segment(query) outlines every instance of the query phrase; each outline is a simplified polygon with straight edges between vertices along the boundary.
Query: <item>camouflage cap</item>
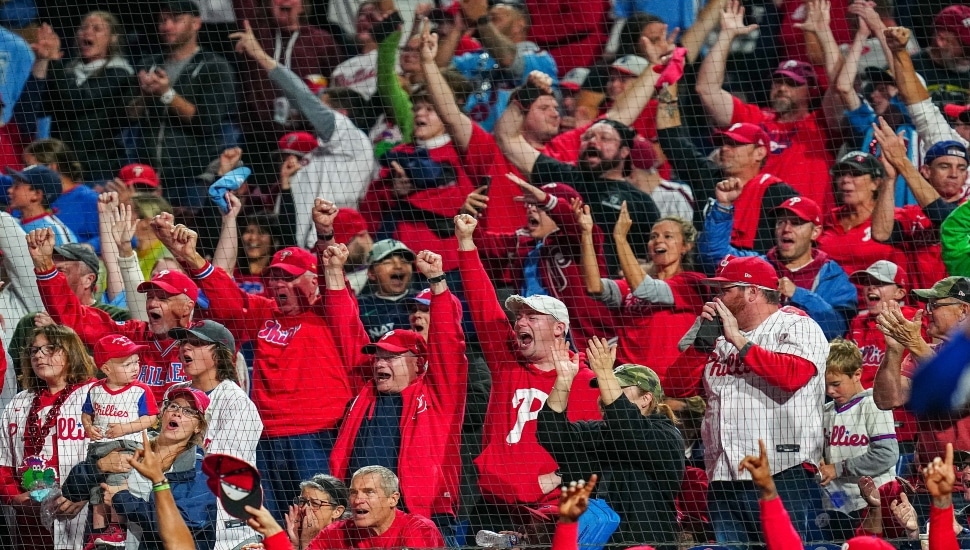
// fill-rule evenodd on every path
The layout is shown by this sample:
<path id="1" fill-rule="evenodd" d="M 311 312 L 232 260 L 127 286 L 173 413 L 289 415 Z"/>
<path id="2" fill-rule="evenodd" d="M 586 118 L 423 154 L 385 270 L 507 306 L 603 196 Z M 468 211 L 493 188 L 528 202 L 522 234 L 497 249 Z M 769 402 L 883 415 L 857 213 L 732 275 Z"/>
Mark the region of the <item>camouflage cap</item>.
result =
<path id="1" fill-rule="evenodd" d="M 613 372 L 621 388 L 635 386 L 645 391 L 653 394 L 656 402 L 660 402 L 664 400 L 664 396 L 659 377 L 656 372 L 648 367 L 636 364 L 624 364 L 615 368 Z M 590 386 L 595 388 L 599 386 L 596 378 L 590 379 Z"/>
<path id="2" fill-rule="evenodd" d="M 970 303 L 970 278 L 957 276 L 952 276 L 943 279 L 934 284 L 932 288 L 928 289 L 915 289 L 911 292 L 918 297 L 921 301 L 951 297 L 966 302 Z"/>

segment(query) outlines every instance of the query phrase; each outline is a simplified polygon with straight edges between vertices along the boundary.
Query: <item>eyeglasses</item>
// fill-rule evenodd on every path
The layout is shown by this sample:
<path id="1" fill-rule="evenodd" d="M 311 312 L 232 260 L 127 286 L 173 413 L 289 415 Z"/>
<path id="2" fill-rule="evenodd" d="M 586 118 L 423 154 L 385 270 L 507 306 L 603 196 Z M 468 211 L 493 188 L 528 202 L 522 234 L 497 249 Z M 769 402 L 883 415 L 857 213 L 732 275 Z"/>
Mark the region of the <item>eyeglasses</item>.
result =
<path id="1" fill-rule="evenodd" d="M 963 304 L 965 302 L 956 301 L 954 302 L 927 302 L 925 309 L 927 313 L 931 313 L 935 310 L 941 307 L 951 306 L 955 306 Z"/>
<path id="2" fill-rule="evenodd" d="M 335 508 L 337 507 L 335 504 L 330 502 L 316 499 L 310 499 L 302 497 L 297 497 L 293 499 L 293 504 L 297 506 L 302 507 L 309 505 L 312 509 L 317 510 L 324 506 Z"/>
<path id="3" fill-rule="evenodd" d="M 164 408 L 164 412 L 174 413 L 178 413 L 184 416 L 194 417 L 197 418 L 201 417 L 201 412 L 196 409 L 188 407 L 184 407 L 174 402 L 168 402 Z"/>
<path id="4" fill-rule="evenodd" d="M 50 344 L 39 346 L 31 346 L 27 348 L 28 357 L 32 357 L 40 352 L 42 356 L 49 356 L 53 354 L 58 348 L 57 346 Z"/>
<path id="5" fill-rule="evenodd" d="M 738 288 L 746 288 L 751 285 L 743 284 L 730 284 L 722 287 L 722 292 L 725 292 L 731 289 Z"/>

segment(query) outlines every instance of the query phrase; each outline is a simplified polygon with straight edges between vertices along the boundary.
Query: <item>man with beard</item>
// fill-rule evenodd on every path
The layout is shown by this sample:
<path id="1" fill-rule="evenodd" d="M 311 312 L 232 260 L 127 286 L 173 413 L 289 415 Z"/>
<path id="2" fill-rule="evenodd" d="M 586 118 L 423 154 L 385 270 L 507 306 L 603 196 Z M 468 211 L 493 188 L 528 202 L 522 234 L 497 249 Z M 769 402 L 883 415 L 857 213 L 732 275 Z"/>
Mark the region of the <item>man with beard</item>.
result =
<path id="1" fill-rule="evenodd" d="M 147 294 L 146 304 L 149 320 L 114 321 L 108 313 L 91 305 L 83 304 L 71 288 L 68 278 L 58 269 L 57 264 L 67 268 L 68 262 L 55 261 L 54 232 L 46 228 L 32 231 L 26 237 L 40 292 L 45 308 L 55 323 L 69 326 L 77 332 L 86 345 L 92 348 L 102 336 L 114 333 L 123 335 L 140 345 L 147 345 L 148 349 L 140 353 L 141 367 L 138 377 L 139 381 L 151 387 L 157 402 L 161 402 L 166 389 L 173 384 L 186 381 L 179 355 L 178 342 L 168 336 L 169 329 L 190 326 L 199 291 L 190 278 L 181 273 L 165 270 L 138 286 L 138 292 Z"/>
<path id="2" fill-rule="evenodd" d="M 356 302 L 346 285 L 343 267 L 348 255 L 347 246 L 333 242 L 333 221 L 338 209 L 331 202 L 317 199 L 312 214 L 318 236 L 316 256 L 301 248 L 291 247 L 275 253 L 264 278 L 271 298 L 246 294 L 225 272 L 212 266 L 196 249 L 197 234 L 183 225 L 174 226 L 172 215 L 164 214 L 156 217 L 153 226 L 159 238 L 199 282 L 209 298 L 211 315 L 241 340 L 251 340 L 256 344 L 252 380 L 252 398 L 264 422 L 264 431 L 257 448 L 257 466 L 264 473 L 267 508 L 279 515 L 286 509 L 285 500 L 298 493 L 300 481 L 319 473 L 329 473 L 329 458 L 337 433 L 337 426 L 352 395 L 349 367 L 367 363 L 360 349 L 369 342 L 359 320 Z M 325 284 L 318 287 L 318 276 L 324 278 Z"/>
<path id="3" fill-rule="evenodd" d="M 855 313 L 857 305 L 857 292 L 842 267 L 813 244 L 822 231 L 822 217 L 820 207 L 811 199 L 793 196 L 776 208 L 775 229 L 776 245 L 763 256 L 776 270 L 779 278 L 778 290 L 787 299 L 789 304 L 806 312 L 820 324 L 827 340 L 846 334 L 849 318 Z M 740 256 L 754 256 L 755 252 L 732 247 L 729 241 L 733 219 L 729 214 L 726 218 L 718 217 L 712 208 L 708 213 L 702 234 L 698 241 L 698 251 L 704 262 L 715 266 L 727 255 Z M 735 187 L 729 190 L 719 188 L 717 192 L 718 202 L 729 202 L 740 193 Z"/>
<path id="4" fill-rule="evenodd" d="M 558 161 L 534 149 L 523 136 L 521 127 L 511 127 L 508 123 L 513 117 L 503 116 L 496 129 L 496 138 L 501 149 L 534 184 L 565 183 L 575 189 L 589 206 L 594 221 L 606 235 L 611 235 L 620 213 L 621 206 L 625 202 L 633 222 L 628 238 L 637 258 L 645 258 L 648 254 L 646 244 L 653 225 L 661 216 L 651 196 L 639 190 L 626 180 L 630 170 L 630 154 L 636 134 L 629 126 L 611 119 L 601 119 L 584 131 L 581 137 L 578 164 L 574 166 Z M 518 89 L 508 110 L 518 108 L 523 115 L 527 112 L 528 98 L 543 95 L 551 95 L 551 79 L 533 71 L 527 85 Z M 612 239 L 607 239 L 604 248 L 610 276 L 618 275 L 619 265 Z"/>
<path id="5" fill-rule="evenodd" d="M 824 442 L 822 418 L 825 366 L 830 347 L 819 325 L 800 309 L 780 306 L 779 280 L 773 266 L 758 257 L 734 257 L 723 260 L 715 277 L 705 281 L 718 289 L 717 297 L 705 305 L 695 327 L 719 321 L 717 334 L 709 348 L 696 342 L 669 368 L 664 386 L 667 396 L 680 397 L 696 396 L 702 385 L 709 404 L 704 417 L 703 439 L 707 472 L 710 482 L 708 497 L 709 512 L 718 543 L 725 545 L 740 543 L 762 544 L 757 490 L 751 486 L 748 473 L 738 471 L 737 465 L 746 454 L 755 454 L 762 439 L 769 454 L 773 477 L 803 540 L 823 540 L 823 534 L 815 519 L 821 511 L 821 491 L 813 473 L 821 460 Z"/>
<path id="6" fill-rule="evenodd" d="M 725 5 L 717 41 L 703 61 L 698 72 L 696 90 L 707 113 L 717 127 L 724 128 L 737 123 L 752 123 L 763 127 L 769 136 L 771 146 L 763 169 L 791 185 L 799 195 L 812 198 L 827 212 L 834 206 L 834 196 L 828 181 L 828 170 L 834 159 L 827 148 L 821 110 L 811 111 L 812 96 L 817 93 L 818 86 L 814 66 L 798 60 L 784 60 L 772 74 L 771 108 L 764 108 L 744 103 L 723 88 L 728 54 L 734 38 L 754 32 L 758 25 L 744 25 L 744 10 L 738 2 L 732 1 Z"/>

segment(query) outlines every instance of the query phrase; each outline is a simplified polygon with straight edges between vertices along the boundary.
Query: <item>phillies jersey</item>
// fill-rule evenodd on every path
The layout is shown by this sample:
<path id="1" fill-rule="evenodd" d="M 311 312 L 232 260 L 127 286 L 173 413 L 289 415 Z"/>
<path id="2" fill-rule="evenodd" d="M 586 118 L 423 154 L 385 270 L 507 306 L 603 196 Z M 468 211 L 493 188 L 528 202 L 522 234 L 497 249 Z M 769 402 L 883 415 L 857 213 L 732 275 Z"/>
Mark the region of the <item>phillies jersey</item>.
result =
<path id="1" fill-rule="evenodd" d="M 844 228 L 839 221 L 840 207 L 830 211 L 823 220 L 823 230 L 816 242 L 819 249 L 824 251 L 848 273 L 867 269 L 873 263 L 879 260 L 889 260 L 899 266 L 907 266 L 905 255 L 901 251 L 890 245 L 876 241 L 872 238 L 871 217 L 866 219 L 863 223 L 848 229 Z"/>
<path id="2" fill-rule="evenodd" d="M 877 488 L 892 480 L 895 474 L 895 461 L 881 472 L 870 471 L 862 472 L 850 466 L 843 470 L 843 462 L 863 456 L 870 452 L 870 443 L 896 439 L 891 412 L 878 409 L 873 401 L 871 389 L 867 389 L 853 397 L 843 405 L 837 406 L 833 400 L 825 404 L 823 414 L 826 443 L 825 448 L 825 463 L 835 465 L 837 477 L 823 488 L 823 503 L 826 509 L 849 513 L 866 507 L 867 503 L 861 494 L 858 484 L 859 476 L 866 475 L 872 477 Z"/>
<path id="3" fill-rule="evenodd" d="M 45 308 L 55 322 L 72 327 L 88 348 L 93 348 L 101 337 L 110 334 L 124 335 L 137 344 L 146 345 L 150 348 L 139 353 L 141 367 L 138 380 L 152 389 L 156 403 L 162 402 L 166 389 L 171 385 L 187 381 L 179 353 L 178 341 L 165 336 L 160 340 L 151 330 L 147 322 L 139 320 L 119 322 L 112 320 L 108 313 L 94 307 L 82 305 L 69 286 L 64 275 L 55 268 L 50 271 L 37 274 L 37 283 Z"/>
<path id="4" fill-rule="evenodd" d="M 144 416 L 156 416 L 159 412 L 152 388 L 137 381 L 132 382 L 116 390 L 109 388 L 105 378 L 91 386 L 81 412 L 91 415 L 95 425 L 122 424 L 133 422 Z M 142 443 L 142 431 L 136 431 L 113 439 L 115 440 L 128 440 Z M 112 439 L 104 437 L 103 441 L 108 441 Z"/>
<path id="5" fill-rule="evenodd" d="M 736 347 L 720 335 L 704 369 L 703 380 L 709 405 L 702 426 L 706 467 L 711 481 L 750 479 L 748 472 L 739 473 L 737 466 L 746 455 L 757 456 L 759 450 L 758 439 L 764 439 L 773 474 L 803 463 L 817 464 L 823 452 L 822 407 L 824 396 L 824 371 L 830 346 L 819 325 L 802 311 L 791 307 L 784 307 L 772 314 L 751 331 L 742 333 L 754 346 L 742 360 Z M 750 362 L 755 359 L 757 347 L 784 357 L 773 358 L 779 360 L 809 361 L 815 368 L 815 373 L 804 385 L 793 391 L 787 391 L 772 384 L 757 374 Z M 757 365 L 761 369 L 782 368 L 778 365 Z"/>

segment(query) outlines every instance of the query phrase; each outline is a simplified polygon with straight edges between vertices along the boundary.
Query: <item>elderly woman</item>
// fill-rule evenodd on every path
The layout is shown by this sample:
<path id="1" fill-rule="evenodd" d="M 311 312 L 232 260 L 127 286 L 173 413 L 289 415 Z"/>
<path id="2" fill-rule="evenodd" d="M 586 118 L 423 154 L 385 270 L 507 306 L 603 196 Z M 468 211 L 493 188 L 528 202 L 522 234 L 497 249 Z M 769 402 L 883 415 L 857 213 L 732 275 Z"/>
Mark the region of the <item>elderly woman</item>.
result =
<path id="1" fill-rule="evenodd" d="M 286 530 L 291 543 L 296 550 L 305 550 L 318 533 L 335 521 L 343 519 L 347 512 L 349 499 L 349 490 L 343 482 L 331 475 L 319 474 L 300 484 L 301 494 L 295 500 L 286 516 Z"/>
<path id="2" fill-rule="evenodd" d="M 189 388 L 178 388 L 170 391 L 163 405 L 158 434 L 148 445 L 161 462 L 164 480 L 153 480 L 136 471 L 131 472 L 126 484 L 106 488 L 104 497 L 127 522 L 128 533 L 102 533 L 103 542 L 115 546 L 128 542 L 130 547 L 134 541 L 141 550 L 161 550 L 163 546 L 156 515 L 154 493 L 170 490 L 185 522 L 191 531 L 197 550 L 210 550 L 215 547 L 216 498 L 206 485 L 206 478 L 201 469 L 203 455 L 201 447 L 208 425 L 205 416 L 210 400 L 203 392 Z M 74 468 L 64 486 L 64 495 L 72 500 L 85 498 L 87 488 L 99 478 L 94 464 L 82 461 Z M 111 453 L 108 457 L 102 458 L 96 466 L 103 471 L 122 471 L 131 469 L 130 463 L 117 453 Z"/>
<path id="3" fill-rule="evenodd" d="M 35 329 L 30 344 L 22 354 L 20 384 L 24 388 L 2 412 L 2 426 L 9 427 L 6 437 L 0 438 L 0 498 L 16 510 L 16 535 L 24 549 L 78 549 L 83 542 L 85 515 L 79 513 L 86 505 L 86 496 L 73 502 L 56 495 L 56 489 L 74 465 L 85 458 L 88 441 L 81 423 L 81 413 L 88 389 L 93 381 L 94 365 L 78 335 L 67 326 L 49 325 Z M 52 529 L 41 521 L 42 502 L 44 508 L 55 512 Z"/>
<path id="4" fill-rule="evenodd" d="M 607 502 L 623 520 L 610 541 L 627 545 L 653 544 L 658 549 L 675 548 L 679 531 L 674 500 L 679 491 L 685 467 L 683 439 L 674 423 L 674 414 L 665 403 L 660 380 L 654 371 L 641 365 L 625 364 L 613 369 L 616 353 L 604 339 L 595 337 L 588 340 L 587 358 L 596 377 L 589 385 L 599 388 L 603 421 L 569 422 L 566 412 L 572 382 L 579 369 L 579 362 L 566 359 L 557 369 L 557 378 L 545 404 L 538 414 L 536 430 L 539 442 L 558 462 L 564 479 L 577 479 L 576 472 L 599 472 Z"/>

